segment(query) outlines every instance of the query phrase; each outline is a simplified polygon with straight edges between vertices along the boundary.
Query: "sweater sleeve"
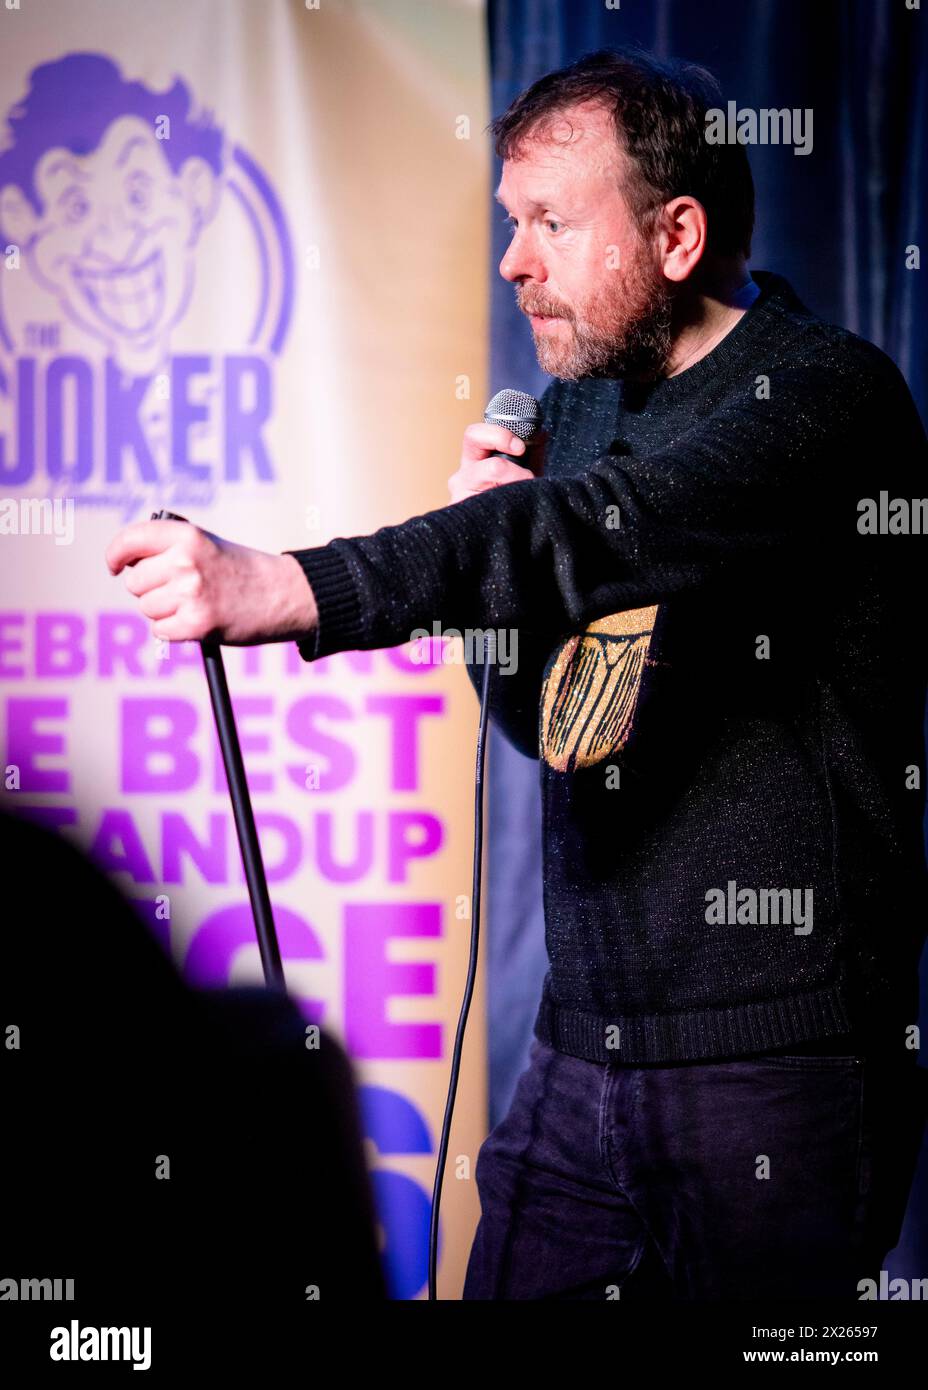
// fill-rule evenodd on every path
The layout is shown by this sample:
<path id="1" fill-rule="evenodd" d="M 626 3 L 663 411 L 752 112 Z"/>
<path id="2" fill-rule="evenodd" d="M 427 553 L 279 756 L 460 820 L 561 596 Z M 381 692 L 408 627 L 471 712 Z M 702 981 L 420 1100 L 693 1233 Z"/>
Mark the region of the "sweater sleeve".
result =
<path id="1" fill-rule="evenodd" d="M 640 457 L 606 454 L 576 476 L 511 484 L 364 536 L 334 539 L 326 545 L 293 552 L 313 589 L 319 612 L 319 627 L 297 646 L 307 661 L 342 650 L 387 647 L 409 641 L 418 628 L 518 628 L 520 633 L 567 634 L 608 613 L 647 605 L 726 577 L 748 583 L 776 567 L 815 557 L 829 534 L 853 537 L 857 520 L 852 465 L 873 437 L 873 397 L 883 373 L 849 371 L 841 360 L 820 366 L 781 368 L 770 375 L 769 390 L 758 400 L 753 377 L 727 396 L 716 411 L 681 434 L 671 448 Z"/>

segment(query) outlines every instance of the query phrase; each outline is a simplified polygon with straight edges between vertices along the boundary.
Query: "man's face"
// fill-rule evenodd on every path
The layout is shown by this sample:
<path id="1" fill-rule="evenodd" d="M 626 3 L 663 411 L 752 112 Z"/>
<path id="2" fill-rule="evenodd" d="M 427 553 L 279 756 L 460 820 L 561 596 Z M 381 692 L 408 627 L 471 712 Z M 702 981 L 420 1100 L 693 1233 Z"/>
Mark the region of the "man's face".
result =
<path id="1" fill-rule="evenodd" d="M 670 287 L 661 270 L 656 244 L 643 241 L 622 191 L 630 163 L 617 147 L 613 117 L 600 106 L 587 104 L 564 113 L 540 137 L 529 140 L 517 159 L 505 160 L 497 197 L 509 215 L 513 238 L 499 266 L 501 276 L 515 284 L 518 307 L 530 317 L 539 364 L 546 373 L 563 379 L 659 372 L 670 353 Z"/>

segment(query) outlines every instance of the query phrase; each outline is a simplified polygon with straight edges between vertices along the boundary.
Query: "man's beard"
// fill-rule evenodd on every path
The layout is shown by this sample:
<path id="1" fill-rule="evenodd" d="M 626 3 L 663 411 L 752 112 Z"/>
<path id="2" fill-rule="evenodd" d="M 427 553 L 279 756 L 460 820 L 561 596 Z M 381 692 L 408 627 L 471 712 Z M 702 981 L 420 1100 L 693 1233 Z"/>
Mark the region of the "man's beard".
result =
<path id="1" fill-rule="evenodd" d="M 659 376 L 668 362 L 672 345 L 671 322 L 672 293 L 648 247 L 642 243 L 632 265 L 624 273 L 617 271 L 605 281 L 604 291 L 579 309 L 546 298 L 543 290 L 518 285 L 516 293 L 518 307 L 525 313 L 548 314 L 565 319 L 570 328 L 547 334 L 542 331 L 535 335 L 536 356 L 543 371 L 564 381 L 584 377 Z"/>

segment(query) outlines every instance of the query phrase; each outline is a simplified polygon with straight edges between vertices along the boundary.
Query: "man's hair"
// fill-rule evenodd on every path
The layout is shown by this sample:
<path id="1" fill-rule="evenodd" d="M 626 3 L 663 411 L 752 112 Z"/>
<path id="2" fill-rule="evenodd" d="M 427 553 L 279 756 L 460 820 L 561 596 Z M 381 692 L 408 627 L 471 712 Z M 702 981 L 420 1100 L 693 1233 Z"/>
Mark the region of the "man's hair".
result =
<path id="1" fill-rule="evenodd" d="M 497 155 L 502 159 L 519 158 L 527 139 L 543 134 L 551 119 L 582 102 L 600 101 L 613 113 L 618 146 L 631 159 L 633 175 L 623 190 L 642 234 L 652 234 L 662 205 L 676 196 L 688 194 L 700 200 L 708 215 L 708 249 L 720 255 L 749 255 L 754 221 L 754 186 L 746 151 L 740 144 L 710 144 L 706 138 L 706 111 L 721 105 L 721 92 L 713 75 L 696 65 L 661 61 L 638 49 L 601 50 L 583 57 L 568 66 L 543 76 L 519 95 L 506 112 L 491 123 Z"/>

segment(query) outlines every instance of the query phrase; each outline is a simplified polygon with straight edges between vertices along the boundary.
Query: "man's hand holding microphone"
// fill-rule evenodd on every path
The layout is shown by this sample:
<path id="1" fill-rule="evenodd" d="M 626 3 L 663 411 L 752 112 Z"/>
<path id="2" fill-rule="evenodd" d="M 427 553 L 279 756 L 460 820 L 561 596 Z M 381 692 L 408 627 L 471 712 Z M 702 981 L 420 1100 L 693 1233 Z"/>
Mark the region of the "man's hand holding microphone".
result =
<path id="1" fill-rule="evenodd" d="M 227 645 L 247 645 L 305 639 L 318 625 L 317 605 L 303 569 L 293 555 L 267 553 L 228 541 L 183 520 L 154 520 L 130 524 L 119 531 L 107 547 L 105 560 L 112 575 L 124 574 L 127 590 L 139 600 L 139 611 L 151 620 L 153 636 L 170 641 L 211 640 Z M 512 420 L 513 427 L 531 438 L 537 423 L 537 404 L 530 396 L 509 391 L 498 393 L 488 408 L 485 421 L 466 428 L 459 466 L 447 483 L 452 504 L 504 485 L 534 478 L 540 470 L 541 449 L 534 443 L 527 444 L 504 421 Z M 529 403 L 535 414 L 521 418 L 493 411 L 495 403 L 510 397 Z"/>
<path id="2" fill-rule="evenodd" d="M 449 478 L 448 487 L 452 504 L 508 483 L 530 480 L 537 475 L 533 468 L 513 461 L 507 455 L 533 462 L 537 460 L 537 446 L 526 443 L 503 426 L 484 423 L 469 425 L 465 430 L 459 469 Z"/>

